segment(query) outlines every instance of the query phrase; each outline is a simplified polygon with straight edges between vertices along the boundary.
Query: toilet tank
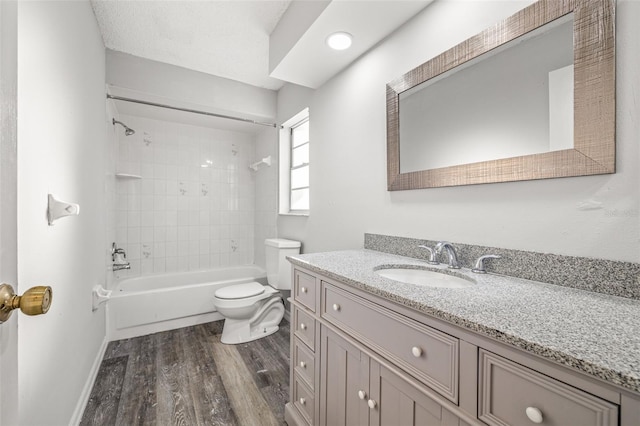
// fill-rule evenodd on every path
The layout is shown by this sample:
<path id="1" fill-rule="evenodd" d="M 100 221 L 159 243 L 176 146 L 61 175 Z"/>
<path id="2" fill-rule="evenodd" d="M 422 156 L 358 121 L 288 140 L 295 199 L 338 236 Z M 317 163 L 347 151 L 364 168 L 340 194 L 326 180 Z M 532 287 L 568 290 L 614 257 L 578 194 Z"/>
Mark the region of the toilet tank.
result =
<path id="1" fill-rule="evenodd" d="M 265 246 L 267 277 L 269 285 L 277 289 L 287 290 L 291 289 L 291 264 L 286 260 L 286 256 L 296 255 L 300 253 L 300 249 L 301 243 L 297 241 L 282 239 L 265 239 Z"/>

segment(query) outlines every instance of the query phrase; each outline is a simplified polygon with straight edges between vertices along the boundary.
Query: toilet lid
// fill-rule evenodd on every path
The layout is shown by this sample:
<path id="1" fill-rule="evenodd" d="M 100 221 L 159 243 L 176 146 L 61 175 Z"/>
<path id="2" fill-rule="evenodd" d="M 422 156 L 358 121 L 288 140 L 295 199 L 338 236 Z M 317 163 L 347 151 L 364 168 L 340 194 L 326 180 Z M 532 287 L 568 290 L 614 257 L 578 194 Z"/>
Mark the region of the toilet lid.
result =
<path id="1" fill-rule="evenodd" d="M 265 289 L 264 286 L 257 282 L 252 282 L 243 284 L 232 285 L 216 290 L 215 297 L 221 299 L 238 299 L 250 297 L 258 295 L 264 293 Z"/>

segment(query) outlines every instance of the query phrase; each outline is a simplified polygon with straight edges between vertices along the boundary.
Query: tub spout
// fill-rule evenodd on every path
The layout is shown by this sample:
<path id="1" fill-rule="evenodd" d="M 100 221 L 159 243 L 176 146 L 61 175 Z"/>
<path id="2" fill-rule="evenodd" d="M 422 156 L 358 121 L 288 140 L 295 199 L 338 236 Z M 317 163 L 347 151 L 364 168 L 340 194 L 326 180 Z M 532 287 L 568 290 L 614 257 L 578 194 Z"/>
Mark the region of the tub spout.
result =
<path id="1" fill-rule="evenodd" d="M 130 269 L 131 267 L 129 262 L 126 262 L 122 263 L 114 263 L 113 266 L 113 272 L 126 269 Z"/>

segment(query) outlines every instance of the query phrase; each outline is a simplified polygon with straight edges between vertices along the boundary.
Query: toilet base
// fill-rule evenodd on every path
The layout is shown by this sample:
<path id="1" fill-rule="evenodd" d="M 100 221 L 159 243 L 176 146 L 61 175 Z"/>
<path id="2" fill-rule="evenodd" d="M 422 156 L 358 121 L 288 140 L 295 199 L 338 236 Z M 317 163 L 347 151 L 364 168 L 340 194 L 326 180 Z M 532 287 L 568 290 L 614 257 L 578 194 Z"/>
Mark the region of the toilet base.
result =
<path id="1" fill-rule="evenodd" d="M 224 323 L 223 330 L 221 337 L 221 342 L 225 344 L 236 344 L 245 343 L 265 337 L 278 331 L 279 329 L 279 324 L 284 316 L 284 305 L 281 297 L 273 297 L 267 301 L 251 319 L 234 319 L 226 318 Z"/>
<path id="2" fill-rule="evenodd" d="M 226 319 L 224 325 L 223 332 L 221 338 L 221 342 L 225 344 L 237 344 L 249 342 L 255 340 L 271 335 L 279 330 L 279 325 L 271 326 L 260 329 L 250 330 L 246 320 L 240 320 Z"/>

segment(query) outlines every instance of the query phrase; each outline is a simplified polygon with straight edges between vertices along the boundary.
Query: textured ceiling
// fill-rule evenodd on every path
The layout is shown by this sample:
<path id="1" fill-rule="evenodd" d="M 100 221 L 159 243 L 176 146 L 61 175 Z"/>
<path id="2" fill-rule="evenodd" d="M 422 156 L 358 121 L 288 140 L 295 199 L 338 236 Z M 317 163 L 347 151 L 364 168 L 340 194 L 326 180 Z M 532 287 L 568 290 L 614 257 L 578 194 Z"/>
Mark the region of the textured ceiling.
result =
<path id="1" fill-rule="evenodd" d="M 107 48 L 141 57 L 171 64 L 242 82 L 260 87 L 277 90 L 284 82 L 269 76 L 269 36 L 292 0 L 257 0 L 196 1 L 186 0 L 159 1 L 105 0 L 91 0 L 92 5 Z"/>

